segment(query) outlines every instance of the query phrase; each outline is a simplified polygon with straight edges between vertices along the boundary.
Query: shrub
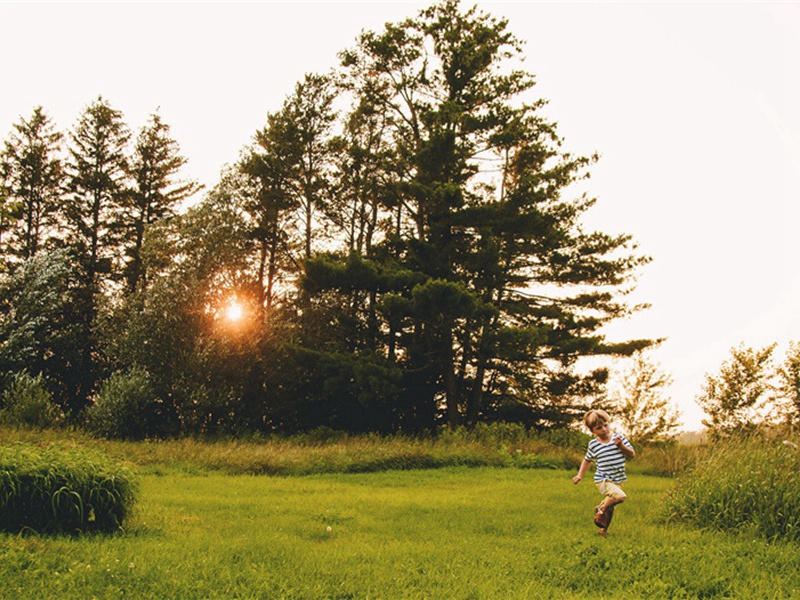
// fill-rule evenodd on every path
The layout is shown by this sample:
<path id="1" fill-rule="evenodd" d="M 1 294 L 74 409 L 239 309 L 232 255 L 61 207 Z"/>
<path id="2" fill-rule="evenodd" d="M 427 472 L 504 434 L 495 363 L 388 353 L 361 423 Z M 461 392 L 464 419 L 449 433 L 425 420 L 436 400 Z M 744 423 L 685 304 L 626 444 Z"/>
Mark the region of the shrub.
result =
<path id="1" fill-rule="evenodd" d="M 3 407 L 0 411 L 0 423 L 15 426 L 24 426 L 42 429 L 54 426 L 61 420 L 63 416 L 60 410 L 52 401 L 52 394 L 46 389 L 41 374 L 34 377 L 24 371 L 11 376 L 10 383 L 3 394 Z"/>
<path id="2" fill-rule="evenodd" d="M 676 486 L 667 498 L 667 515 L 670 520 L 689 522 L 697 526 L 725 530 L 752 528 L 768 539 L 779 538 L 800 540 L 800 452 L 792 445 L 754 435 L 713 444 L 709 449 L 707 457 L 697 462 L 694 468 L 676 480 Z"/>
<path id="3" fill-rule="evenodd" d="M 42 533 L 73 533 L 91 531 L 109 532 L 119 529 L 134 505 L 137 484 L 131 469 L 99 452 L 72 445 L 14 443 L 0 446 L 0 529 L 12 532 L 31 530 Z"/>
<path id="4" fill-rule="evenodd" d="M 150 435 L 155 418 L 157 403 L 154 391 L 147 373 L 138 367 L 126 372 L 119 371 L 111 375 L 101 386 L 94 403 L 86 412 L 87 425 L 90 430 L 106 438 L 127 439 L 141 439 Z"/>

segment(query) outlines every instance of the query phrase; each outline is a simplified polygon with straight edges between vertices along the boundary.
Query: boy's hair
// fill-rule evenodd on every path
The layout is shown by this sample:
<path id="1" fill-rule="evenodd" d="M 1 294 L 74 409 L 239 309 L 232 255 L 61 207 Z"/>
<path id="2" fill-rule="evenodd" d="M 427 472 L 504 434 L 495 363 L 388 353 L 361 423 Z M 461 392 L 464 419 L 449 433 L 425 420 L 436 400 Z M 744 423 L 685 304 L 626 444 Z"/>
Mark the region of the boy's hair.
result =
<path id="1" fill-rule="evenodd" d="M 611 420 L 609 416 L 604 410 L 598 409 L 596 410 L 591 410 L 586 413 L 584 417 L 584 423 L 591 432 L 597 425 L 602 425 L 607 423 Z"/>

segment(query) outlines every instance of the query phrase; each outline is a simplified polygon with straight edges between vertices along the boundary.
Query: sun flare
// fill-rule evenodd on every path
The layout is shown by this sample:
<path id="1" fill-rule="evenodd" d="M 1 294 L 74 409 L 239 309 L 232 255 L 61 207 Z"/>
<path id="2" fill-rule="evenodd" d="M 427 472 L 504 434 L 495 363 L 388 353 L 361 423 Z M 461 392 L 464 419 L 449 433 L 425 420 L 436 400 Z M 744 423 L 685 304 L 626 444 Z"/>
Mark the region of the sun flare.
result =
<path id="1" fill-rule="evenodd" d="M 235 301 L 231 301 L 228 305 L 225 311 L 225 315 L 228 320 L 234 322 L 239 321 L 243 317 L 244 313 L 242 305 Z"/>

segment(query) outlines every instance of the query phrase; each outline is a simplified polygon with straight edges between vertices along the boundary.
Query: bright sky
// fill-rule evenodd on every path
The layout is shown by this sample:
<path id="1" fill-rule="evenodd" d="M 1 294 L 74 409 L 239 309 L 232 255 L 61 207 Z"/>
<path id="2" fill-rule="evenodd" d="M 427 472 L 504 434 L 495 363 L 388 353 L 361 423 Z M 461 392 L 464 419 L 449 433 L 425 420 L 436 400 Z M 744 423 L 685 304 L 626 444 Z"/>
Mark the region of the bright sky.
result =
<path id="1" fill-rule="evenodd" d="M 694 402 L 707 372 L 716 372 L 732 347 L 742 342 L 755 347 L 778 341 L 777 358 L 782 359 L 789 340 L 800 340 L 800 236 L 796 231 L 800 218 L 800 3 L 562 3 L 482 1 L 476 4 L 497 16 L 508 17 L 511 31 L 526 42 L 526 68 L 537 75 L 537 95 L 549 99 L 548 115 L 558 122 L 567 150 L 577 154 L 601 153 L 588 188 L 599 202 L 587 216 L 587 226 L 611 233 L 631 233 L 653 262 L 644 269 L 630 301 L 652 303 L 652 308 L 608 330 L 611 338 L 667 337 L 653 357 L 675 378 L 670 394 L 683 412 L 687 429 L 698 428 L 702 414 Z M 336 53 L 353 45 L 357 34 L 415 14 L 426 2 L 72 3 L 0 2 L 0 78 L 0 137 L 5 140 L 13 124 L 41 104 L 62 131 L 70 129 L 85 106 L 102 94 L 136 130 L 157 107 L 190 162 L 185 174 L 212 186 L 224 164 L 236 161 L 238 154 L 305 73 L 325 71 L 336 63 Z"/>

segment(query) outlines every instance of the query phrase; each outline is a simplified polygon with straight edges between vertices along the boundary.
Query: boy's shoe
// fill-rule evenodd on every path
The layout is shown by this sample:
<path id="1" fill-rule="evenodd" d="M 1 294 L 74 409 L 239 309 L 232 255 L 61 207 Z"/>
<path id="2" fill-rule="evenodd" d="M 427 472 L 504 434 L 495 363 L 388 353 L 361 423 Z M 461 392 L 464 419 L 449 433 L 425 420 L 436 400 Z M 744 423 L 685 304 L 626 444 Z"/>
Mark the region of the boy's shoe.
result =
<path id="1" fill-rule="evenodd" d="M 594 524 L 601 529 L 605 529 L 607 526 L 606 521 L 606 513 L 598 505 L 595 509 L 594 520 Z"/>
<path id="2" fill-rule="evenodd" d="M 613 517 L 614 506 L 609 507 L 604 512 L 598 505 L 595 509 L 594 521 L 595 525 L 603 530 L 607 529 L 610 524 Z"/>

